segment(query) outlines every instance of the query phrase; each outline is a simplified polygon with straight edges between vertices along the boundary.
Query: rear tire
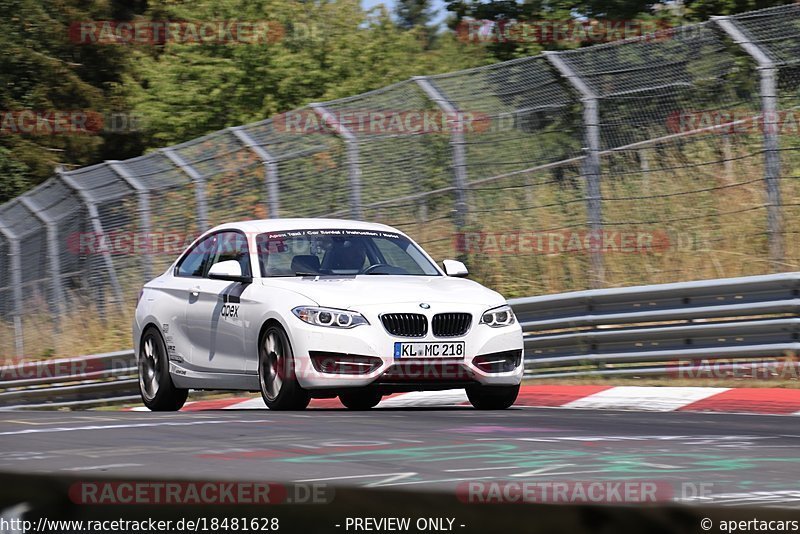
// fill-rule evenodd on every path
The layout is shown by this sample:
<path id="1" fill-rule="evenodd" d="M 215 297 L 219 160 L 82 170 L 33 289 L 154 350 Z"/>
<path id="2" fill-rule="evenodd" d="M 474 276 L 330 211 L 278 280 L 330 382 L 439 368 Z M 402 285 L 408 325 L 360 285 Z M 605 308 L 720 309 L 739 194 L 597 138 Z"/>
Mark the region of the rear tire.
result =
<path id="1" fill-rule="evenodd" d="M 514 386 L 472 386 L 465 389 L 469 400 L 473 407 L 480 410 L 499 410 L 508 408 L 513 405 L 517 398 L 520 388 L 519 384 Z"/>
<path id="2" fill-rule="evenodd" d="M 382 399 L 382 395 L 375 391 L 368 391 L 361 390 L 359 391 L 355 391 L 343 393 L 339 395 L 340 402 L 347 408 L 351 410 L 367 410 L 376 406 Z"/>
<path id="3" fill-rule="evenodd" d="M 296 377 L 293 353 L 289 339 L 282 327 L 272 324 L 265 329 L 259 344 L 259 366 L 258 370 L 260 387 L 263 400 L 270 410 L 304 410 L 310 402 L 310 396 L 299 384 Z"/>
<path id="4" fill-rule="evenodd" d="M 161 334 L 156 328 L 151 326 L 145 330 L 141 340 L 138 361 L 140 394 L 144 405 L 152 411 L 177 411 L 184 405 L 188 396 L 188 390 L 175 387 L 169 372 L 169 363 L 165 343 Z"/>

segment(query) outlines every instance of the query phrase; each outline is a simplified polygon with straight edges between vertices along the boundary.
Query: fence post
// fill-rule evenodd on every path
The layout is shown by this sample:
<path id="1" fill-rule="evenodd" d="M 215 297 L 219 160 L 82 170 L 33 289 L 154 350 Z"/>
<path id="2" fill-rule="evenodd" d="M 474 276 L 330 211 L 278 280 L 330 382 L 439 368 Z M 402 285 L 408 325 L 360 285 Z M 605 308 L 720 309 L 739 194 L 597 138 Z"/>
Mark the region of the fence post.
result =
<path id="1" fill-rule="evenodd" d="M 105 265 L 109 275 L 109 279 L 116 298 L 119 305 L 123 304 L 123 297 L 121 287 L 114 267 L 109 248 L 105 237 L 105 233 L 96 204 L 94 201 L 79 184 L 60 167 L 56 169 L 57 176 L 69 187 L 74 190 L 83 201 L 86 206 L 93 229 L 101 245 L 101 251 Z"/>
<path id="2" fill-rule="evenodd" d="M 426 95 L 445 113 L 455 122 L 451 133 L 450 141 L 453 157 L 454 183 L 456 195 L 455 203 L 456 215 L 456 227 L 459 232 L 463 231 L 466 225 L 468 208 L 467 195 L 467 188 L 468 182 L 467 173 L 463 118 L 459 109 L 448 99 L 444 96 L 439 88 L 426 76 L 417 76 L 412 78 Z"/>
<path id="3" fill-rule="evenodd" d="M 732 18 L 725 16 L 711 17 L 723 31 L 752 58 L 757 62 L 760 79 L 760 87 L 763 121 L 765 180 L 767 199 L 767 216 L 770 260 L 775 270 L 779 270 L 784 260 L 784 247 L 782 230 L 780 180 L 779 123 L 777 112 L 777 66 L 767 53 L 751 40 Z"/>
<path id="4" fill-rule="evenodd" d="M 56 328 L 60 329 L 60 317 L 63 310 L 64 294 L 60 268 L 60 259 L 58 229 L 57 221 L 42 212 L 40 207 L 35 204 L 31 199 L 23 195 L 19 197 L 20 202 L 41 222 L 46 229 L 47 234 L 48 260 L 50 270 L 52 298 L 51 305 L 56 323 Z"/>
<path id="5" fill-rule="evenodd" d="M 24 346 L 23 327 L 21 315 L 22 313 L 22 282 L 21 253 L 19 239 L 0 220 L 0 233 L 5 237 L 9 244 L 9 255 L 13 305 L 13 320 L 15 332 L 15 349 L 17 358 L 22 358 L 24 355 Z"/>
<path id="6" fill-rule="evenodd" d="M 152 271 L 152 256 L 153 252 L 150 248 L 151 232 L 151 216 L 149 190 L 145 185 L 129 172 L 122 162 L 114 160 L 112 161 L 106 161 L 110 168 L 137 192 L 138 202 L 138 209 L 140 216 L 140 225 L 146 245 L 146 252 L 139 254 L 143 259 L 143 274 L 145 279 L 149 280 L 153 278 Z M 141 241 L 134 239 L 134 243 Z"/>
<path id="7" fill-rule="evenodd" d="M 357 137 L 331 113 L 321 103 L 311 103 L 310 107 L 332 130 L 344 139 L 347 147 L 350 188 L 351 216 L 355 219 L 360 219 L 364 216 L 362 210 L 360 156 Z"/>
<path id="8" fill-rule="evenodd" d="M 206 197 L 206 185 L 205 178 L 185 161 L 185 160 L 170 147 L 161 149 L 161 152 L 166 156 L 178 167 L 191 178 L 194 184 L 197 207 L 197 226 L 200 233 L 204 232 L 209 228 L 208 224 L 208 213 Z"/>
<path id="9" fill-rule="evenodd" d="M 267 196 L 267 206 L 269 218 L 279 218 L 280 201 L 279 200 L 279 188 L 277 160 L 270 155 L 268 151 L 256 143 L 248 133 L 241 126 L 229 128 L 229 131 L 244 145 L 252 151 L 263 161 L 265 168 L 265 181 Z"/>
<path id="10" fill-rule="evenodd" d="M 605 277 L 602 253 L 602 203 L 600 159 L 599 102 L 598 96 L 594 92 L 580 77 L 556 52 L 543 52 L 548 60 L 580 95 L 583 108 L 583 118 L 585 127 L 586 155 L 584 167 L 584 173 L 586 177 L 587 197 L 587 209 L 590 229 L 595 236 L 597 245 L 591 248 L 591 275 L 590 283 L 593 288 L 603 287 Z"/>

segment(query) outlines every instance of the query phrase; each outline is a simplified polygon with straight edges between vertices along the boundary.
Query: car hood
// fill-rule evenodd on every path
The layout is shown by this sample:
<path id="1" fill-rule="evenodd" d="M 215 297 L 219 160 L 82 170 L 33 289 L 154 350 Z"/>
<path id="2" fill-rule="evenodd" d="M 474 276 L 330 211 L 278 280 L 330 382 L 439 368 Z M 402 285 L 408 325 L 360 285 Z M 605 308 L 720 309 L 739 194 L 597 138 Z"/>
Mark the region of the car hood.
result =
<path id="1" fill-rule="evenodd" d="M 302 295 L 322 306 L 344 309 L 352 309 L 362 305 L 372 305 L 388 303 L 429 303 L 484 304 L 488 307 L 505 304 L 505 300 L 500 294 L 471 280 L 441 276 L 402 276 L 380 275 L 363 275 L 351 277 L 322 277 L 273 278 L 261 279 L 265 286 L 280 287 Z"/>

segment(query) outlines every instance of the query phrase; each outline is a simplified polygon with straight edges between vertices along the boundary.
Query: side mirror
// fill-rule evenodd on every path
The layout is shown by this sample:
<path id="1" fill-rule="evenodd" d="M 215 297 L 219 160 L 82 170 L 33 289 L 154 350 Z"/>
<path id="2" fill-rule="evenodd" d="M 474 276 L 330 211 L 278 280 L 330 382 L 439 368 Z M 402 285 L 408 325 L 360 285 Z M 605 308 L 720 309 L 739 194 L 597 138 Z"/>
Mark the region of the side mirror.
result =
<path id="1" fill-rule="evenodd" d="M 449 276 L 454 277 L 465 277 L 469 274 L 467 268 L 462 262 L 454 260 L 447 259 L 442 262 L 444 269 L 445 273 Z"/>
<path id="2" fill-rule="evenodd" d="M 218 262 L 212 266 L 209 271 L 208 276 L 211 279 L 223 280 L 235 282 L 246 283 L 252 282 L 252 278 L 244 276 L 242 274 L 241 266 L 238 261 L 232 260 Z"/>

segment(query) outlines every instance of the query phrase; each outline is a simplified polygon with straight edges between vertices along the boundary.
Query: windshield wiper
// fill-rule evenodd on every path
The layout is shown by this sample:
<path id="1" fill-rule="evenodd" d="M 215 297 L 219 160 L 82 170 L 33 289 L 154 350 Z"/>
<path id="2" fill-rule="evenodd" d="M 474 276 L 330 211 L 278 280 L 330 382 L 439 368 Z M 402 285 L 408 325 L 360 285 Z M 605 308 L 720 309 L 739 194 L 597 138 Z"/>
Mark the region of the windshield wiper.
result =
<path id="1" fill-rule="evenodd" d="M 315 273 L 298 271 L 299 272 L 295 272 L 294 276 L 320 276 L 320 274 L 319 273 Z"/>

